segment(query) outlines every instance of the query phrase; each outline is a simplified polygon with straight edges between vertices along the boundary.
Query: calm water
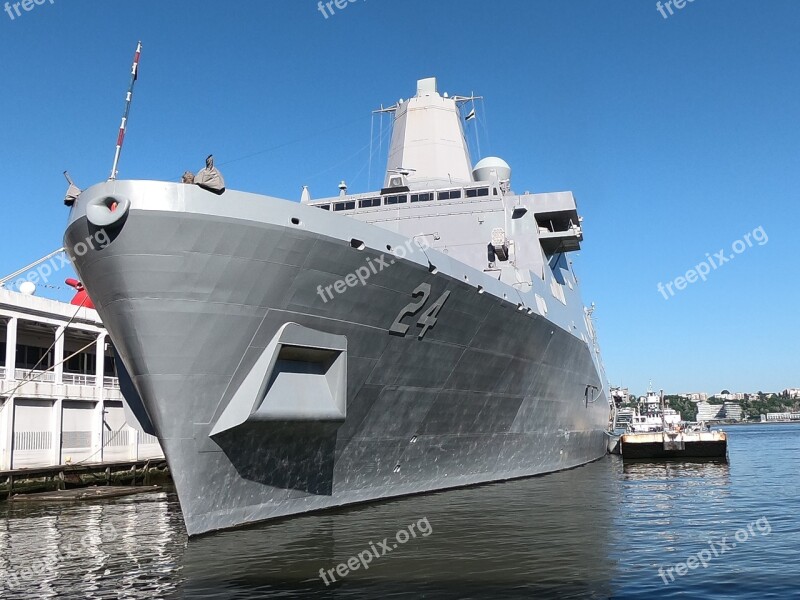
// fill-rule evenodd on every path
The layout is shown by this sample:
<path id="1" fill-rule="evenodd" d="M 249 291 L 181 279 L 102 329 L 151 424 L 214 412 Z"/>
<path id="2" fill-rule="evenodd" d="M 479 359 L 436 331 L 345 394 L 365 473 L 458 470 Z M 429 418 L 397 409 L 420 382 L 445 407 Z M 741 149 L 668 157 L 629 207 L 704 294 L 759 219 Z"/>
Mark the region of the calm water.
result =
<path id="1" fill-rule="evenodd" d="M 674 598 L 800 598 L 800 424 L 728 427 L 730 465 L 711 463 L 683 464 L 625 464 L 614 456 L 574 470 L 543 477 L 403 499 L 310 516 L 187 541 L 176 495 L 160 493 L 81 505 L 2 505 L 0 516 L 0 598 L 282 598 Z M 334 569 L 348 560 L 359 567 L 342 578 Z M 320 569 L 331 570 L 336 582 L 327 587 L 319 575 Z M 357 561 L 359 553 L 369 569 Z"/>

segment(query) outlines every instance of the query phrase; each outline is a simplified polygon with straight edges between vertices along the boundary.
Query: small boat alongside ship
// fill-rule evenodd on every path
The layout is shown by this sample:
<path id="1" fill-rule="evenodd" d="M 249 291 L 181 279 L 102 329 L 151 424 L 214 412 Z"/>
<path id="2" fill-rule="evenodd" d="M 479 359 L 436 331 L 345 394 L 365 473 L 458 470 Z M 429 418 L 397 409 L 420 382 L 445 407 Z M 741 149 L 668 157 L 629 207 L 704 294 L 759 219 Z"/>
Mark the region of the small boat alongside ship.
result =
<path id="1" fill-rule="evenodd" d="M 657 432 L 635 433 L 626 433 L 621 436 L 619 445 L 621 454 L 624 460 L 635 459 L 722 459 L 727 460 L 727 437 L 725 431 L 704 429 L 705 430 L 668 430 Z"/>
<path id="2" fill-rule="evenodd" d="M 625 417 L 626 425 L 624 433 L 612 433 L 609 442 L 609 452 L 621 454 L 624 460 L 639 459 L 675 460 L 698 459 L 723 459 L 727 461 L 727 434 L 720 430 L 712 430 L 703 423 L 691 423 L 682 421 L 681 414 L 666 405 L 663 392 L 657 393 L 649 389 L 643 404 L 630 415 L 626 410 Z M 617 419 L 615 426 L 619 424 Z"/>

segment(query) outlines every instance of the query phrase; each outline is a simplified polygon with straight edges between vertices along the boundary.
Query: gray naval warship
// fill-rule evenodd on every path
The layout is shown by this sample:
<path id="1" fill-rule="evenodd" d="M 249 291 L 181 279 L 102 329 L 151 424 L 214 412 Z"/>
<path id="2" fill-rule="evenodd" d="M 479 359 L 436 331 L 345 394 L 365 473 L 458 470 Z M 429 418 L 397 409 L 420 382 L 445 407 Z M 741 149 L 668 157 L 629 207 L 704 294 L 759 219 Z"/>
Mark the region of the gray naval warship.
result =
<path id="1" fill-rule="evenodd" d="M 349 194 L 344 184 L 336 197 L 312 200 L 306 189 L 300 202 L 231 190 L 211 190 L 198 185 L 157 181 L 108 180 L 76 195 L 64 239 L 69 249 L 104 231 L 108 242 L 73 257 L 74 264 L 111 336 L 136 426 L 159 438 L 172 472 L 189 535 L 348 504 L 547 473 L 584 464 L 605 455 L 610 396 L 590 311 L 583 305 L 569 253 L 579 250 L 583 235 L 574 197 L 570 192 L 514 194 L 510 167 L 494 156 L 472 165 L 460 110 L 468 98 L 438 93 L 435 77 L 418 81 L 416 96 L 384 110 L 394 115 L 384 187 L 373 193 Z"/>

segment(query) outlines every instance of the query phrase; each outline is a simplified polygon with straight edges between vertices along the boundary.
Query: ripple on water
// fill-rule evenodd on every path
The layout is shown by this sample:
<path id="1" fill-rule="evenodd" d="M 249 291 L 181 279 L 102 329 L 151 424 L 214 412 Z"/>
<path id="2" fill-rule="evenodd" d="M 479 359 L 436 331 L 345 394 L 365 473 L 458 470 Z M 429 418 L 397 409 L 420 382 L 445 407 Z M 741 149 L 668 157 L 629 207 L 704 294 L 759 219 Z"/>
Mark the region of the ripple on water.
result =
<path id="1" fill-rule="evenodd" d="M 418 496 L 294 518 L 193 540 L 188 544 L 175 494 L 146 494 L 139 497 L 70 505 L 6 504 L 0 531 L 0 576 L 5 583 L 2 598 L 201 598 L 205 599 L 308 598 L 682 598 L 726 598 L 759 599 L 797 597 L 796 552 L 800 545 L 799 492 L 800 425 L 755 426 L 730 427 L 730 464 L 712 463 L 663 464 L 625 463 L 614 456 L 577 469 L 541 477 Z M 351 558 L 425 518 L 432 532 L 410 540 L 327 587 L 318 574 Z M 766 519 L 770 532 L 759 532 L 709 562 L 666 584 L 658 572 L 684 561 L 760 519 Z M 50 561 L 48 569 L 10 589 L 13 577 L 43 558 Z M 105 540 L 103 527 L 111 524 L 118 535 L 114 541 Z"/>

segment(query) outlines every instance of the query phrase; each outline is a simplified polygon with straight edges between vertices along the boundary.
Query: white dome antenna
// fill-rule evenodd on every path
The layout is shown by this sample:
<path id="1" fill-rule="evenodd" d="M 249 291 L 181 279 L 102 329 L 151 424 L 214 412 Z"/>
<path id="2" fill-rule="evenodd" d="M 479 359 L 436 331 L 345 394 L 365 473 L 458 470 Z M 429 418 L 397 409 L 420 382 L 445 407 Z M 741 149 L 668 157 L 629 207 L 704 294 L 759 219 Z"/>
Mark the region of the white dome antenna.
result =
<path id="1" fill-rule="evenodd" d="M 511 169 L 507 162 L 498 157 L 486 157 L 478 162 L 473 169 L 473 176 L 475 181 L 491 181 L 493 177 L 493 171 L 499 181 L 511 180 Z"/>

